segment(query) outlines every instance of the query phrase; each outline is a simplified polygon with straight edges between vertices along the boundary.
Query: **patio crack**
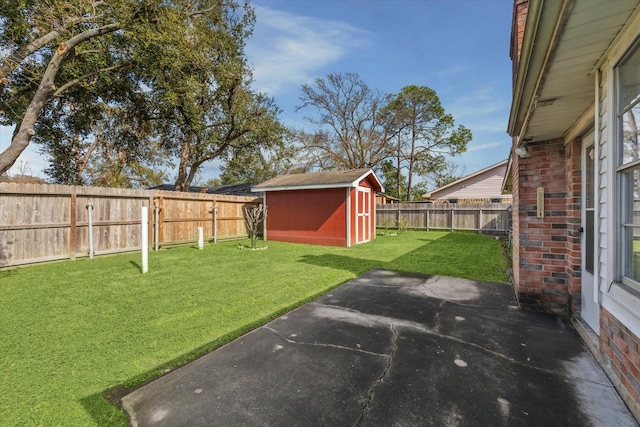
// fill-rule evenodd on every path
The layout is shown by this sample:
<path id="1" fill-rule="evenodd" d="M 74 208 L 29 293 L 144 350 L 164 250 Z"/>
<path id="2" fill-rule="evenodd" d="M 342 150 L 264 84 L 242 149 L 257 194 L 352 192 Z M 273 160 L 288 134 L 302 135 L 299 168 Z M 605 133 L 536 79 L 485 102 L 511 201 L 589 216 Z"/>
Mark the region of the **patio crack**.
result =
<path id="1" fill-rule="evenodd" d="M 272 328 L 267 326 L 263 326 L 264 329 L 266 329 L 279 336 L 288 343 L 298 345 L 324 347 L 339 349 L 357 352 L 385 358 L 388 357 L 386 354 L 382 354 L 369 351 L 361 349 L 333 344 L 313 342 L 296 341 L 289 338 L 282 333 Z"/>
<path id="2" fill-rule="evenodd" d="M 435 315 L 433 332 L 438 335 L 440 335 L 440 319 L 439 319 L 442 312 L 442 310 L 444 306 L 447 302 L 446 300 L 442 300 L 439 305 L 439 310 L 437 311 Z"/>
<path id="3" fill-rule="evenodd" d="M 396 329 L 393 323 L 389 326 L 392 332 L 392 347 L 388 357 L 387 363 L 383 371 L 380 376 L 371 386 L 369 390 L 368 396 L 360 416 L 354 426 L 361 426 L 364 420 L 365 415 L 370 409 L 373 403 L 375 392 L 377 387 L 383 382 L 389 371 L 391 367 L 393 359 L 398 347 L 397 342 L 398 336 L 398 332 Z"/>

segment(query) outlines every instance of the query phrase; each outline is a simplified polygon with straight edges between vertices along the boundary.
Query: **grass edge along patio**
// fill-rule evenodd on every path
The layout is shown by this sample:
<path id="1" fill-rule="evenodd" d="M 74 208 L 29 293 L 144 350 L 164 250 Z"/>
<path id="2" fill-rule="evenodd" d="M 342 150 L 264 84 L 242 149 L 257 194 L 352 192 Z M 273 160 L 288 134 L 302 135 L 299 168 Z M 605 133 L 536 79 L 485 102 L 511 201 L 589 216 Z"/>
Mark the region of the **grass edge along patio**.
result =
<path id="1" fill-rule="evenodd" d="M 368 244 L 351 248 L 270 242 L 266 251 L 240 251 L 235 241 L 208 245 L 201 251 L 189 246 L 149 253 L 149 274 L 140 274 L 139 253 L 100 257 L 94 260 L 66 261 L 0 271 L 0 346 L 0 366 L 2 370 L 0 417 L 6 425 L 128 425 L 123 411 L 109 402 L 106 391 L 134 387 L 178 367 L 373 268 L 469 278 L 475 280 L 507 283 L 506 263 L 499 240 L 471 233 L 415 232 L 379 237 Z"/>

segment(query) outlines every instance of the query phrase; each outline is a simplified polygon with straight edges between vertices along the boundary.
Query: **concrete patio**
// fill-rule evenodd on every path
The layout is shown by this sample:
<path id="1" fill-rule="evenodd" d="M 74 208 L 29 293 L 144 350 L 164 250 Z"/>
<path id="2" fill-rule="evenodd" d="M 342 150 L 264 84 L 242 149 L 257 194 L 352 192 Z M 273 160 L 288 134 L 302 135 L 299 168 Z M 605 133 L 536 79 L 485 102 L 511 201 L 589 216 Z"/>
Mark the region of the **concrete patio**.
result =
<path id="1" fill-rule="evenodd" d="M 634 426 L 638 425 L 605 375 L 570 324 L 560 318 L 518 309 L 511 286 L 449 277 L 410 275 L 375 269 L 207 355 L 125 396 L 121 401 L 134 426 L 327 426 L 378 426 L 401 425 L 468 426 Z"/>

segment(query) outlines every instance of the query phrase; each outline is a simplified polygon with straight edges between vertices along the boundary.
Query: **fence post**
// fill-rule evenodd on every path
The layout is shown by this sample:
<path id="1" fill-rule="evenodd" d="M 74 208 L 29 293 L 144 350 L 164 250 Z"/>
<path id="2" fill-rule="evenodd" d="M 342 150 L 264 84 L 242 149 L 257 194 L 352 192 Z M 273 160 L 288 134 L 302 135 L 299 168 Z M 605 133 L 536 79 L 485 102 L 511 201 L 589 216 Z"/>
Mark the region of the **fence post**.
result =
<path id="1" fill-rule="evenodd" d="M 91 202 L 89 202 L 86 206 L 88 213 L 88 244 L 89 256 L 90 260 L 94 260 L 93 234 L 93 222 L 92 224 L 93 218 L 92 212 L 93 210 L 93 206 Z"/>
<path id="2" fill-rule="evenodd" d="M 214 230 L 213 231 L 214 243 L 217 243 L 218 237 L 218 223 L 217 219 L 218 215 L 218 207 L 217 202 L 216 202 L 213 209 L 213 226 Z"/>
<path id="3" fill-rule="evenodd" d="M 142 273 L 147 273 L 148 269 L 148 242 L 149 232 L 148 228 L 149 222 L 148 207 L 141 207 L 141 262 L 142 266 L 141 269 Z"/>
<path id="4" fill-rule="evenodd" d="M 452 232 L 454 228 L 453 217 L 453 206 L 450 206 L 449 215 L 449 221 L 450 229 Z"/>
<path id="5" fill-rule="evenodd" d="M 159 218 L 158 225 L 159 233 L 158 242 L 161 246 L 165 241 L 165 237 L 164 235 L 165 229 L 164 225 L 165 215 L 165 211 L 166 211 L 164 203 L 164 199 L 161 195 L 158 200 L 159 210 Z"/>
<path id="6" fill-rule="evenodd" d="M 482 208 L 479 208 L 478 213 L 478 231 L 481 235 L 482 233 L 483 221 L 483 212 Z"/>
<path id="7" fill-rule="evenodd" d="M 396 228 L 399 228 L 400 224 L 400 203 L 397 203 L 396 220 Z"/>
<path id="8" fill-rule="evenodd" d="M 199 250 L 203 250 L 204 244 L 204 236 L 203 227 L 197 227 L 198 241 L 198 248 Z"/>
<path id="9" fill-rule="evenodd" d="M 157 198 L 156 200 L 153 200 L 154 212 L 154 248 L 156 252 L 159 250 L 159 216 L 159 210 L 160 210 Z"/>
<path id="10" fill-rule="evenodd" d="M 425 228 L 427 232 L 429 229 L 429 210 L 427 206 L 425 206 Z"/>
<path id="11" fill-rule="evenodd" d="M 149 196 L 148 201 L 147 208 L 146 206 L 147 212 L 147 223 L 148 221 L 147 227 L 148 233 L 147 242 L 153 242 L 154 236 L 155 238 L 154 224 L 155 220 L 152 216 L 153 196 Z"/>
<path id="12" fill-rule="evenodd" d="M 77 207 L 77 196 L 75 191 L 75 187 L 71 187 L 70 201 L 69 206 L 69 216 L 70 224 L 69 241 L 69 245 L 70 259 L 75 260 L 77 251 L 77 215 L 76 211 Z"/>

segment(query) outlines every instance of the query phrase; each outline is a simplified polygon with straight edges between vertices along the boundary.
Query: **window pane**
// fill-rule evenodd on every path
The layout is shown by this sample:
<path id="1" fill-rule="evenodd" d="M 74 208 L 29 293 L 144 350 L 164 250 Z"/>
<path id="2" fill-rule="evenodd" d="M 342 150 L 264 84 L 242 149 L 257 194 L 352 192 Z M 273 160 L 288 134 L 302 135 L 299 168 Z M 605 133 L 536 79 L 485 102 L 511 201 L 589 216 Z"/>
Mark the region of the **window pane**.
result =
<path id="1" fill-rule="evenodd" d="M 622 174 L 621 200 L 623 201 L 620 212 L 621 216 L 621 222 L 624 224 L 640 224 L 640 217 L 635 219 L 636 216 L 635 211 L 637 210 L 636 206 L 640 207 L 640 199 L 639 195 L 640 187 L 639 185 L 640 181 L 640 170 L 636 169 Z"/>
<path id="2" fill-rule="evenodd" d="M 640 170 L 634 170 L 623 175 L 623 198 L 626 202 L 621 213 L 622 217 L 622 222 L 627 225 L 622 227 L 623 275 L 628 278 L 640 283 L 640 199 L 639 195 L 640 189 Z"/>
<path id="3" fill-rule="evenodd" d="M 640 103 L 628 111 L 623 114 L 622 119 L 623 158 L 623 165 L 628 163 L 640 159 L 639 134 L 638 127 L 640 124 Z"/>
<path id="4" fill-rule="evenodd" d="M 636 43 L 634 47 L 629 52 L 619 64 L 618 69 L 619 86 L 618 99 L 618 113 L 620 113 L 637 100 L 640 93 L 640 44 Z"/>

